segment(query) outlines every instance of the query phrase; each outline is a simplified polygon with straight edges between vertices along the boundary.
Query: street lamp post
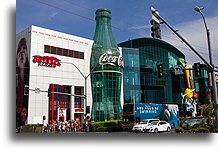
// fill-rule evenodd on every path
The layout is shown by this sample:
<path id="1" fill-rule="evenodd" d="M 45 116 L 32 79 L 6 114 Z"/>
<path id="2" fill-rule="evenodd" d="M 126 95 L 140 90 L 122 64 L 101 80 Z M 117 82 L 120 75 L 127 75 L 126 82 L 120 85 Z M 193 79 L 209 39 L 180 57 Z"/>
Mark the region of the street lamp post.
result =
<path id="1" fill-rule="evenodd" d="M 82 73 L 80 69 L 73 63 L 67 62 L 62 62 L 62 61 L 59 63 L 64 63 L 73 65 L 79 72 L 84 79 L 85 83 L 84 87 L 85 89 L 85 93 L 84 97 L 85 95 L 84 100 L 85 100 L 84 104 L 85 102 L 84 107 L 85 116 L 84 121 L 85 125 L 86 125 L 87 111 L 86 113 L 87 101 L 87 80 L 90 75 L 90 73 L 86 76 Z"/>
<path id="2" fill-rule="evenodd" d="M 202 17 L 205 27 L 207 34 L 207 41 L 208 45 L 209 57 L 210 64 L 212 65 L 213 62 L 212 61 L 211 44 L 210 43 L 210 32 L 207 26 L 203 13 L 200 11 L 204 9 L 203 7 L 198 7 L 198 6 L 194 8 L 195 10 L 196 11 L 200 13 Z"/>
<path id="3" fill-rule="evenodd" d="M 198 6 L 194 8 L 195 10 L 196 11 L 200 13 L 203 19 L 203 20 L 207 34 L 208 49 L 209 53 L 209 58 L 210 64 L 212 67 L 211 71 L 209 72 L 211 72 L 212 84 L 212 96 L 214 103 L 215 114 L 215 118 L 217 122 L 217 125 L 216 125 L 218 129 L 218 115 L 217 104 L 218 100 L 217 95 L 217 90 L 216 81 L 215 77 L 214 66 L 212 58 L 211 48 L 210 39 L 210 32 L 207 26 L 203 13 L 200 11 L 204 9 L 203 7 L 198 7 Z"/>

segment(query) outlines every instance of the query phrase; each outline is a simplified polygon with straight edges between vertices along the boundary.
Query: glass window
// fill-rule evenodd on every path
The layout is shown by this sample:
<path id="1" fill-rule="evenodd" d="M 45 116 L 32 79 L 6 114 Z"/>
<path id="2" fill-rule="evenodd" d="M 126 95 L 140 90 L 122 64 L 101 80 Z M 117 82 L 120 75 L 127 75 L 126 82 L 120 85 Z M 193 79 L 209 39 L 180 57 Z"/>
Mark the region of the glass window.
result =
<path id="1" fill-rule="evenodd" d="M 48 45 L 44 45 L 44 52 L 47 53 L 55 54 L 60 55 L 71 57 L 76 58 L 84 59 L 84 52 L 75 51 L 67 49 L 60 48 L 54 47 Z"/>
<path id="2" fill-rule="evenodd" d="M 58 53 L 56 51 L 56 47 L 52 47 L 52 52 L 50 53 L 54 54 Z"/>
<path id="3" fill-rule="evenodd" d="M 151 121 L 151 124 L 156 125 L 160 122 L 157 121 L 153 121 L 152 123 Z"/>
<path id="4" fill-rule="evenodd" d="M 124 84 L 127 85 L 140 85 L 140 73 L 138 72 L 125 72 L 124 75 Z"/>
<path id="5" fill-rule="evenodd" d="M 77 108 L 83 108 L 84 106 L 83 107 L 84 101 L 85 100 L 81 97 L 75 97 L 74 103 L 74 107 Z M 75 94 L 79 95 L 83 95 L 84 93 L 84 88 L 82 87 L 77 87 L 76 85 L 75 90 Z"/>
<path id="6" fill-rule="evenodd" d="M 68 50 L 67 49 L 63 49 L 63 54 L 64 56 L 68 56 Z"/>
<path id="7" fill-rule="evenodd" d="M 79 55 L 78 51 L 74 51 L 74 57 L 77 58 L 79 57 Z"/>
<path id="8" fill-rule="evenodd" d="M 74 107 L 77 108 L 82 108 L 82 102 L 80 101 L 82 101 L 81 97 L 75 97 L 75 103 Z"/>
<path id="9" fill-rule="evenodd" d="M 80 52 L 80 59 L 84 59 L 84 53 L 82 52 Z"/>
<path id="10" fill-rule="evenodd" d="M 58 48 L 58 55 L 62 55 L 62 48 Z"/>
<path id="11" fill-rule="evenodd" d="M 69 50 L 69 55 L 70 57 L 74 57 L 74 55 L 73 50 Z"/>
<path id="12" fill-rule="evenodd" d="M 46 53 L 50 53 L 50 46 L 46 45 L 45 44 L 44 51 Z"/>
<path id="13" fill-rule="evenodd" d="M 79 57 L 79 55 L 78 51 L 74 51 L 74 57 L 77 58 Z"/>

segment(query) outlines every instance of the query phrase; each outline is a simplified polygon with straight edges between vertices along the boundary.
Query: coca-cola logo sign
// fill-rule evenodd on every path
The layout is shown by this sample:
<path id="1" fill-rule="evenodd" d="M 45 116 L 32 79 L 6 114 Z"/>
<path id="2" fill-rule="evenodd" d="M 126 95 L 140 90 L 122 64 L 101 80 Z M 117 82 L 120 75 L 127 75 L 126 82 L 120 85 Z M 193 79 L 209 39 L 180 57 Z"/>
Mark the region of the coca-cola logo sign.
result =
<path id="1" fill-rule="evenodd" d="M 121 56 L 117 56 L 109 55 L 106 53 L 105 53 L 101 55 L 99 59 L 99 64 L 102 65 L 107 65 L 118 66 L 124 68 L 124 61 L 122 57 Z"/>
<path id="2" fill-rule="evenodd" d="M 33 55 L 33 61 L 34 63 L 38 63 L 38 67 L 39 66 L 54 67 L 53 68 L 57 66 L 61 66 L 61 65 L 60 61 L 62 61 L 56 58 L 57 57 L 52 57 L 46 56 L 35 55 L 34 57 Z"/>

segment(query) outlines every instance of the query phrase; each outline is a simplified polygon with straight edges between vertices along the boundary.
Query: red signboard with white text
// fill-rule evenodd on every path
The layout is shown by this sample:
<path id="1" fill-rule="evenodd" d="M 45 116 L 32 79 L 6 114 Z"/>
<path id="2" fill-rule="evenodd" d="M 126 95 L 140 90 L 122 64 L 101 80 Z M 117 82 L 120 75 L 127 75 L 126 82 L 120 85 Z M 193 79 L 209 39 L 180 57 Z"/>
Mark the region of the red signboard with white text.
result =
<path id="1" fill-rule="evenodd" d="M 55 57 L 45 56 L 44 56 L 37 55 L 33 56 L 33 61 L 34 63 L 38 63 L 38 66 L 52 67 L 55 68 L 57 66 L 61 66 L 60 60 L 59 59 Z"/>

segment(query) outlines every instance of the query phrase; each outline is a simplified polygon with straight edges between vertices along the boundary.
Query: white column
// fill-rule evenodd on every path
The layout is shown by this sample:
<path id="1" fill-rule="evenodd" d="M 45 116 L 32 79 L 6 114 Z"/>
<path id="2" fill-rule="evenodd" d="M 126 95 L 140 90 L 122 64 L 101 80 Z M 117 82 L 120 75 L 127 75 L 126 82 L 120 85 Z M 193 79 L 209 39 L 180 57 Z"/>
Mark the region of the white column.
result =
<path id="1" fill-rule="evenodd" d="M 73 120 L 74 120 L 74 110 L 75 112 L 74 105 L 74 100 L 75 100 L 74 96 L 71 96 L 70 104 L 71 102 L 70 111 L 70 119 Z M 71 94 L 74 94 L 74 86 L 72 86 L 71 89 Z"/>

